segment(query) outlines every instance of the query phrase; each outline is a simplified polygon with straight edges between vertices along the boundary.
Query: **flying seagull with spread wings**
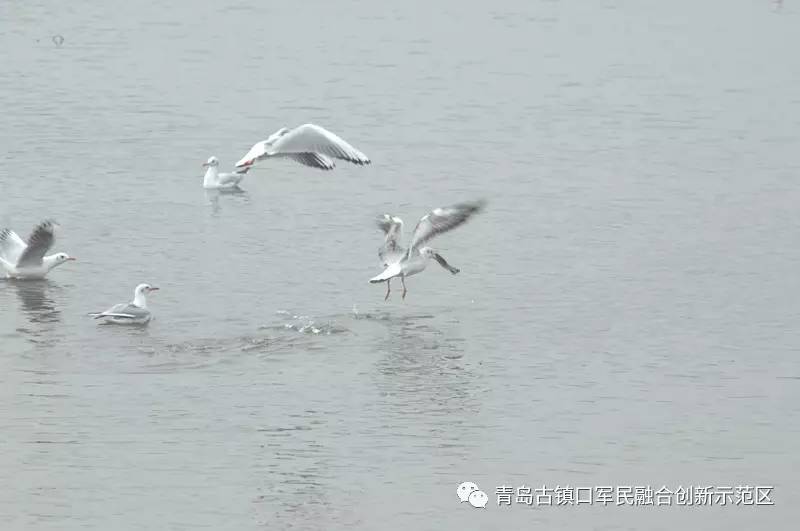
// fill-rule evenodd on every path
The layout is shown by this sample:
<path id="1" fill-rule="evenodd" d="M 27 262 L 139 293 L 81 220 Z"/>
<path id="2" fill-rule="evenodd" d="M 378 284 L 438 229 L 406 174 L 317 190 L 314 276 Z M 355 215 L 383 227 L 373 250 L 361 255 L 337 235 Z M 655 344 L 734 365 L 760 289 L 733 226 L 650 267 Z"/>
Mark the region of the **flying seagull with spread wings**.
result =
<path id="1" fill-rule="evenodd" d="M 371 163 L 369 158 L 337 135 L 320 126 L 312 124 L 305 124 L 293 129 L 281 128 L 265 140 L 257 143 L 236 164 L 236 168 L 246 168 L 264 159 L 277 157 L 288 158 L 304 165 L 324 170 L 332 170 L 335 166 L 334 159 L 339 159 L 358 165 L 367 165 Z"/>
<path id="2" fill-rule="evenodd" d="M 63 252 L 45 256 L 55 241 L 54 231 L 58 226 L 53 220 L 45 220 L 35 227 L 27 242 L 23 240 L 12 230 L 6 228 L 0 229 L 0 264 L 5 271 L 7 278 L 22 279 L 43 279 L 50 270 L 66 262 L 76 260 Z"/>
<path id="3" fill-rule="evenodd" d="M 146 295 L 160 288 L 143 283 L 135 287 L 134 298 L 131 302 L 117 304 L 102 312 L 88 314 L 96 319 L 106 319 L 106 322 L 115 324 L 132 325 L 140 325 L 147 324 L 153 316 L 147 306 Z"/>
<path id="4" fill-rule="evenodd" d="M 385 270 L 379 275 L 369 280 L 373 283 L 387 282 L 387 290 L 384 301 L 388 299 L 391 291 L 390 282 L 392 278 L 400 277 L 403 288 L 403 300 L 407 292 L 404 278 L 424 271 L 431 257 L 452 274 L 457 274 L 460 270 L 450 265 L 438 251 L 422 245 L 438 235 L 451 230 L 465 223 L 474 215 L 482 210 L 486 203 L 483 199 L 435 209 L 421 218 L 414 229 L 408 248 L 404 249 L 401 245 L 403 222 L 400 218 L 386 213 L 376 221 L 378 225 L 385 235 L 384 243 L 378 253 Z"/>

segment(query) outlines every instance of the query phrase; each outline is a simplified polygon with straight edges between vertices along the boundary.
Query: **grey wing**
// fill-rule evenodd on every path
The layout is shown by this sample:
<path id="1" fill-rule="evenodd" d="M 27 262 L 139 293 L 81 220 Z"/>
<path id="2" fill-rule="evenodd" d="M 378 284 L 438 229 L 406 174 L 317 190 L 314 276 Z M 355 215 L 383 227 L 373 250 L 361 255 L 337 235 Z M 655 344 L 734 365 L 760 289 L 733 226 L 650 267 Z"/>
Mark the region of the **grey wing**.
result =
<path id="1" fill-rule="evenodd" d="M 335 164 L 333 160 L 326 156 L 318 153 L 309 152 L 307 153 L 302 153 L 284 154 L 280 155 L 291 159 L 303 165 L 324 170 L 331 170 L 335 168 Z"/>
<path id="2" fill-rule="evenodd" d="M 111 317 L 135 319 L 140 319 L 146 317 L 150 314 L 149 310 L 134 305 L 130 303 L 121 303 L 115 305 L 103 312 L 92 314 L 96 319 L 106 317 Z"/>
<path id="3" fill-rule="evenodd" d="M 290 129 L 286 127 L 282 127 L 270 136 L 264 141 L 267 145 L 271 145 L 280 138 L 288 133 Z"/>
<path id="4" fill-rule="evenodd" d="M 317 153 L 328 157 L 341 159 L 359 165 L 364 165 L 372 163 L 369 158 L 337 135 L 319 126 L 312 124 L 304 124 L 288 132 L 284 133 L 271 144 L 268 151 L 271 156 L 283 154 Z"/>
<path id="5" fill-rule="evenodd" d="M 271 135 L 266 140 L 255 143 L 250 149 L 236 164 L 237 172 L 246 172 L 248 168 L 256 162 L 275 155 L 271 153 L 271 148 L 274 143 L 283 136 L 287 134 L 290 130 L 284 127 L 280 129 Z"/>
<path id="6" fill-rule="evenodd" d="M 0 256 L 12 265 L 16 264 L 19 258 L 27 247 L 24 241 L 12 230 L 5 228 L 0 231 Z"/>
<path id="7" fill-rule="evenodd" d="M 28 246 L 21 254 L 18 261 L 18 266 L 33 266 L 40 265 L 44 256 L 53 244 L 54 240 L 54 231 L 57 224 L 51 220 L 45 220 L 36 227 L 28 239 Z"/>
<path id="8" fill-rule="evenodd" d="M 447 262 L 439 253 L 434 253 L 434 259 L 438 262 L 440 266 L 447 270 L 452 274 L 458 274 L 461 270 L 455 267 L 454 267 Z"/>
<path id="9" fill-rule="evenodd" d="M 120 314 L 130 303 L 120 303 L 111 307 L 104 311 L 100 312 L 95 312 L 88 314 L 96 319 L 108 316 L 115 314 Z"/>
<path id="10" fill-rule="evenodd" d="M 143 318 L 149 316 L 151 312 L 148 309 L 139 307 L 132 304 L 127 304 L 121 312 L 122 313 L 133 316 L 133 318 Z"/>
<path id="11" fill-rule="evenodd" d="M 222 173 L 218 174 L 218 180 L 219 184 L 224 185 L 236 185 L 243 179 L 245 174 L 250 167 L 249 166 L 245 168 L 244 167 L 244 171 L 231 173 Z"/>
<path id="12" fill-rule="evenodd" d="M 402 247 L 400 243 L 402 235 L 403 222 L 401 218 L 389 214 L 385 214 L 376 220 L 376 224 L 385 233 L 384 243 L 379 250 L 379 257 L 385 264 L 399 260 L 405 251 Z"/>
<path id="13" fill-rule="evenodd" d="M 402 225 L 402 220 L 399 218 L 390 214 L 384 214 L 376 219 L 376 224 L 382 231 L 386 235 L 388 235 L 395 225 L 400 224 Z"/>
<path id="14" fill-rule="evenodd" d="M 415 227 L 408 250 L 409 254 L 423 244 L 438 235 L 451 230 L 465 223 L 470 217 L 479 212 L 485 207 L 486 201 L 480 200 L 477 201 L 461 203 L 446 207 L 435 209 L 428 214 L 422 217 Z"/>

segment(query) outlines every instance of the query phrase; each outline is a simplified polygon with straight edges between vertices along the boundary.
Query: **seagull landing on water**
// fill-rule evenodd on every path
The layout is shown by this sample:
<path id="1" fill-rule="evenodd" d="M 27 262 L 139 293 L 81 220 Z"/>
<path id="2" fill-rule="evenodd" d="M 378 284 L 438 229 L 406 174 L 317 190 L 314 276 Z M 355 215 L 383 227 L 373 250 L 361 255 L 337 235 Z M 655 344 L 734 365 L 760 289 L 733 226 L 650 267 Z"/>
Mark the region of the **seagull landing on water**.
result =
<path id="1" fill-rule="evenodd" d="M 481 211 L 487 203 L 483 200 L 471 202 L 461 203 L 448 207 L 435 209 L 420 219 L 415 228 L 407 250 L 401 246 L 400 241 L 402 236 L 403 222 L 400 218 L 386 213 L 376 221 L 385 234 L 384 244 L 379 251 L 379 256 L 385 268 L 382 274 L 370 279 L 370 283 L 387 282 L 387 292 L 384 300 L 387 300 L 391 292 L 390 284 L 391 278 L 400 277 L 403 287 L 403 300 L 407 294 L 404 278 L 422 272 L 431 258 L 435 259 L 440 265 L 454 275 L 459 273 L 459 269 L 452 266 L 435 249 L 420 246 L 437 235 L 451 230 L 463 224 L 475 214 Z"/>
<path id="2" fill-rule="evenodd" d="M 242 159 L 235 164 L 237 168 L 249 167 L 259 161 L 269 158 L 278 157 L 289 158 L 304 165 L 324 170 L 332 170 L 335 166 L 334 159 L 344 160 L 357 165 L 366 165 L 372 163 L 368 157 L 335 134 L 319 126 L 312 124 L 306 124 L 292 129 L 282 128 L 263 141 L 256 143 Z"/>
<path id="3" fill-rule="evenodd" d="M 88 314 L 96 319 L 106 318 L 108 322 L 116 324 L 133 325 L 139 325 L 146 324 L 151 320 L 152 316 L 151 312 L 147 309 L 146 295 L 160 288 L 144 283 L 138 285 L 134 291 L 134 298 L 131 302 L 117 304 L 102 312 Z"/>
<path id="4" fill-rule="evenodd" d="M 14 231 L 6 228 L 0 230 L 0 264 L 5 271 L 7 278 L 22 279 L 43 279 L 50 270 L 68 261 L 74 261 L 74 258 L 64 253 L 60 253 L 45 256 L 46 252 L 50 249 L 55 239 L 54 232 L 57 225 L 53 220 L 46 220 L 35 227 L 27 242 L 23 241 Z"/>
<path id="5" fill-rule="evenodd" d="M 207 168 L 206 172 L 204 176 L 203 185 L 204 189 L 229 190 L 240 190 L 239 184 L 242 180 L 250 168 L 249 166 L 238 169 L 232 173 L 220 173 L 218 168 L 219 166 L 219 161 L 215 156 L 211 156 L 202 166 Z"/>

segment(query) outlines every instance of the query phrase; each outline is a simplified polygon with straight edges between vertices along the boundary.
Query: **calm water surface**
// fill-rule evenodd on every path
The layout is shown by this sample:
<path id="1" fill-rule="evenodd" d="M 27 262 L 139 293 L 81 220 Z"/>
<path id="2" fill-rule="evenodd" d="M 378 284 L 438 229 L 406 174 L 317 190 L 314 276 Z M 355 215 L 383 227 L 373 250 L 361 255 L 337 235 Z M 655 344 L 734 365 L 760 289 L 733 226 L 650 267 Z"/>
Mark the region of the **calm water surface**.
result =
<path id="1" fill-rule="evenodd" d="M 45 283 L 0 283 L 0 528 L 10 530 L 145 529 L 451 530 L 474 529 L 792 529 L 796 526 L 800 435 L 800 235 L 798 175 L 800 168 L 800 5 L 793 1 L 675 1 L 327 2 L 54 1 L 6 1 L 0 4 L 0 224 L 26 234 L 45 216 L 63 225 L 56 247 L 80 259 L 57 269 Z M 436 267 L 410 280 L 408 299 L 383 302 L 383 287 L 366 283 L 379 269 L 374 215 L 392 211 L 411 225 L 432 207 L 478 197 L 489 199 L 489 210 L 462 229 L 435 240 L 440 251 L 463 272 L 455 277 Z M 772 507 L 497 507 L 495 487 L 523 485 L 772 485 Z M 278 160 L 247 174 L 242 195 L 213 197 L 203 193 L 201 163 L 214 154 L 228 167 L 253 143 L 279 128 L 308 122 L 326 125 L 369 155 L 375 164 L 322 172 Z M 145 330 L 98 326 L 84 314 L 130 298 L 134 285 L 145 280 L 163 288 L 150 300 L 157 319 Z M 454 489 L 465 480 L 476 481 L 491 497 L 485 512 L 458 504 Z"/>

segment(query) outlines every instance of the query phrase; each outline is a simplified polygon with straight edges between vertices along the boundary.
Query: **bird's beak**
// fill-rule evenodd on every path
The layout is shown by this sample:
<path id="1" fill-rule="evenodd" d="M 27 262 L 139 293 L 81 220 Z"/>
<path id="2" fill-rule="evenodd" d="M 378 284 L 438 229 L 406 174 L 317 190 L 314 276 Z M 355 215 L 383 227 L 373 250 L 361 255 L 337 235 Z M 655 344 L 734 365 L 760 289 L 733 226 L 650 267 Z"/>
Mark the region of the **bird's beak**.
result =
<path id="1" fill-rule="evenodd" d="M 207 167 L 210 165 L 208 164 L 210 163 L 206 162 L 202 164 L 202 167 Z"/>
<path id="2" fill-rule="evenodd" d="M 157 291 L 161 288 L 156 287 L 152 287 L 151 286 L 150 291 Z"/>
<path id="3" fill-rule="evenodd" d="M 67 261 L 75 261 L 78 260 L 74 257 L 69 257 L 68 256 Z"/>
<path id="4" fill-rule="evenodd" d="M 237 166 L 237 167 L 241 168 L 243 167 L 247 167 L 252 165 L 254 161 L 254 159 L 251 159 L 246 161 L 238 163 Z"/>

